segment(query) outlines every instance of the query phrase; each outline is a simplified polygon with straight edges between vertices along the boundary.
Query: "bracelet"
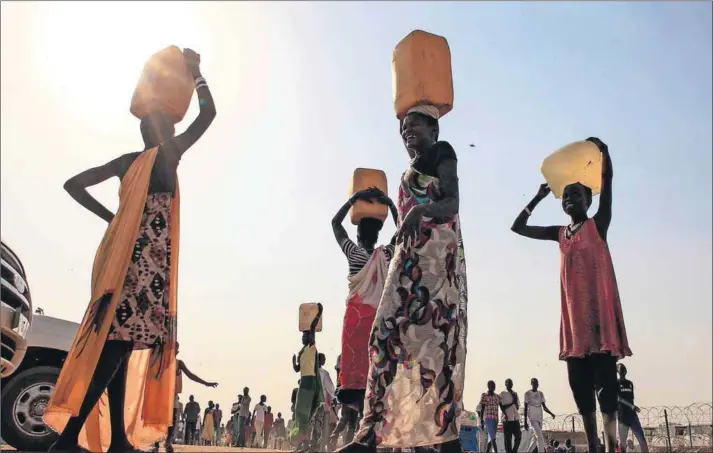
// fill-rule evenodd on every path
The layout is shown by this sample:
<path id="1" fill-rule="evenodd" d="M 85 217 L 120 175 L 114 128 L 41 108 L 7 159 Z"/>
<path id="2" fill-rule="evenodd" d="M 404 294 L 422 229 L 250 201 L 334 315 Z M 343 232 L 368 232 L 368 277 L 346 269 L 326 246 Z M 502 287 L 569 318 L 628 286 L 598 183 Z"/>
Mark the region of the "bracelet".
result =
<path id="1" fill-rule="evenodd" d="M 531 216 L 532 213 L 528 207 L 527 206 L 522 210 L 529 216 Z"/>
<path id="2" fill-rule="evenodd" d="M 200 77 L 195 78 L 194 82 L 196 86 L 197 86 L 202 83 L 206 83 L 206 81 L 204 77 L 200 76 Z"/>
<path id="3" fill-rule="evenodd" d="M 204 83 L 197 84 L 195 88 L 196 88 L 196 90 L 200 88 L 207 87 L 207 83 L 203 82 Z"/>

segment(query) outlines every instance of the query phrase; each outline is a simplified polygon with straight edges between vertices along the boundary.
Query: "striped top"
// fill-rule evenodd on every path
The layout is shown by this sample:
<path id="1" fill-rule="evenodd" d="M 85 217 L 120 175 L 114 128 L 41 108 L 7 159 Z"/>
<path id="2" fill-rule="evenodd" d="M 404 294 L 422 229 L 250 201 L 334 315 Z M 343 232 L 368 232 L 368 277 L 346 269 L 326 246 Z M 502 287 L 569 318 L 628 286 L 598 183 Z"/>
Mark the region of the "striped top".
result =
<path id="1" fill-rule="evenodd" d="M 344 238 L 340 246 L 348 260 L 349 268 L 349 276 L 354 276 L 362 270 L 370 258 L 373 252 L 369 252 L 364 248 L 359 246 L 348 238 Z M 390 244 L 383 247 L 388 261 L 391 261 L 394 253 L 394 245 Z"/>

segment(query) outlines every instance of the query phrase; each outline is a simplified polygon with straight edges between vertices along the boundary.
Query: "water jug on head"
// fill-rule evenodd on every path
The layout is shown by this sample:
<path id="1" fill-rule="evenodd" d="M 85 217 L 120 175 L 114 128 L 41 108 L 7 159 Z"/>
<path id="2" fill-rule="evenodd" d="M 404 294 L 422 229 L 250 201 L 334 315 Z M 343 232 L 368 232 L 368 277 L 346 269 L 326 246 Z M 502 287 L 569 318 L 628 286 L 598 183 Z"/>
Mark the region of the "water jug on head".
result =
<path id="1" fill-rule="evenodd" d="M 155 111 L 161 111 L 167 113 L 175 124 L 182 120 L 190 104 L 194 88 L 194 79 L 187 67 L 183 52 L 177 46 L 171 46 L 152 55 L 145 65 L 132 98 L 130 110 L 133 115 L 141 119 Z"/>
<path id="2" fill-rule="evenodd" d="M 420 104 L 429 104 L 438 108 L 439 116 L 446 115 L 453 107 L 453 87 L 450 50 L 447 40 L 443 37 L 420 30 L 415 30 L 408 35 L 398 43 L 393 52 L 392 63 L 392 82 L 394 107 L 398 119 L 403 119 L 409 109 Z"/>
<path id="3" fill-rule="evenodd" d="M 601 189 L 602 157 L 598 148 L 594 143 L 587 141 L 577 141 L 569 144 L 559 149 L 544 159 L 541 165 L 541 171 L 553 194 L 557 199 L 561 199 L 565 187 L 570 184 L 580 183 L 591 189 L 593 195 L 598 195 Z"/>
<path id="4" fill-rule="evenodd" d="M 298 318 L 299 330 L 302 332 L 309 331 L 312 322 L 319 312 L 318 303 L 302 303 L 299 307 L 299 313 Z M 320 317 L 319 321 L 316 328 L 316 332 L 322 332 L 322 323 L 323 317 Z"/>
<path id="5" fill-rule="evenodd" d="M 387 181 L 385 173 L 381 170 L 364 168 L 356 168 L 352 178 L 349 196 L 359 191 L 374 187 L 380 189 L 383 193 L 388 195 L 387 188 Z M 388 207 L 385 205 L 376 201 L 371 202 L 362 200 L 357 200 L 350 210 L 350 218 L 353 225 L 358 225 L 361 220 L 366 217 L 376 218 L 384 222 L 388 215 Z"/>

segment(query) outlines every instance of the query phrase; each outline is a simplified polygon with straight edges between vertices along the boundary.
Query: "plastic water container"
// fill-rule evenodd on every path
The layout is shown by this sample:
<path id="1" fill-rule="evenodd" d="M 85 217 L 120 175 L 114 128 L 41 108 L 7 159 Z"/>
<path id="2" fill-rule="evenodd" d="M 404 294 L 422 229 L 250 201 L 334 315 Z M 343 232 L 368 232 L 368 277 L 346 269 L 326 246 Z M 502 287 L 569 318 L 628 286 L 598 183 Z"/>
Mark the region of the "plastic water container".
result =
<path id="1" fill-rule="evenodd" d="M 194 79 L 187 67 L 183 53 L 177 46 L 171 46 L 151 56 L 144 67 L 131 101 L 130 112 L 140 120 L 155 111 L 163 111 L 170 115 L 175 123 L 181 122 L 189 106 L 194 89 Z"/>
<path id="2" fill-rule="evenodd" d="M 318 303 L 302 303 L 299 307 L 299 319 L 298 317 L 299 325 L 299 330 L 302 332 L 309 331 L 312 322 L 319 312 Z M 322 331 L 322 323 L 323 317 L 320 317 L 319 321 L 316 328 L 317 333 Z"/>
<path id="3" fill-rule="evenodd" d="M 598 148 L 594 143 L 587 141 L 578 141 L 566 145 L 545 158 L 541 165 L 541 172 L 555 197 L 561 199 L 564 189 L 567 185 L 579 182 L 592 190 L 593 195 L 598 195 L 601 189 L 602 157 Z"/>
<path id="4" fill-rule="evenodd" d="M 431 104 L 438 108 L 441 116 L 445 115 L 452 109 L 454 96 L 453 89 L 450 49 L 447 40 L 443 37 L 420 30 L 415 30 L 408 35 L 398 43 L 393 52 L 392 63 L 392 81 L 394 109 L 398 118 L 403 119 L 409 109 L 420 104 Z"/>
<path id="5" fill-rule="evenodd" d="M 467 452 L 478 452 L 478 439 L 479 427 L 473 426 L 461 425 L 459 432 L 459 436 L 461 444 L 462 451 Z"/>
<path id="6" fill-rule="evenodd" d="M 372 187 L 376 187 L 388 195 L 387 188 L 387 181 L 385 173 L 381 170 L 364 168 L 356 168 L 351 181 L 349 196 L 359 191 Z M 388 207 L 382 203 L 359 200 L 350 208 L 350 217 L 352 224 L 358 225 L 361 220 L 366 217 L 376 218 L 384 222 L 388 215 Z"/>

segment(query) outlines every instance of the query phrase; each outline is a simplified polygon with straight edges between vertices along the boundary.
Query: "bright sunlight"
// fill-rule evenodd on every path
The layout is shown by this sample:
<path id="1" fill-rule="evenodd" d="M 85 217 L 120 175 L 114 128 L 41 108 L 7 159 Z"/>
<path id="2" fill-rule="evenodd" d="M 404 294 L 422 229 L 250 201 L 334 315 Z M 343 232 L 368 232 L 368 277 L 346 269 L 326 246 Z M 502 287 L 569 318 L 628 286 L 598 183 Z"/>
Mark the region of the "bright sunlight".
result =
<path id="1" fill-rule="evenodd" d="M 73 115 L 99 129 L 108 128 L 111 124 L 97 124 L 118 113 L 128 112 L 130 100 L 144 64 L 150 55 L 169 45 L 194 48 L 198 50 L 210 47 L 201 28 L 201 21 L 192 5 L 186 2 L 45 2 L 38 5 L 34 19 L 35 33 L 39 41 L 35 56 L 38 71 L 68 114 Z"/>

